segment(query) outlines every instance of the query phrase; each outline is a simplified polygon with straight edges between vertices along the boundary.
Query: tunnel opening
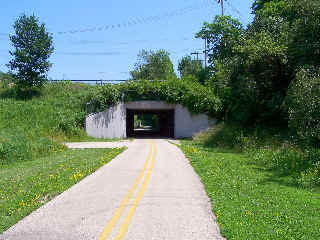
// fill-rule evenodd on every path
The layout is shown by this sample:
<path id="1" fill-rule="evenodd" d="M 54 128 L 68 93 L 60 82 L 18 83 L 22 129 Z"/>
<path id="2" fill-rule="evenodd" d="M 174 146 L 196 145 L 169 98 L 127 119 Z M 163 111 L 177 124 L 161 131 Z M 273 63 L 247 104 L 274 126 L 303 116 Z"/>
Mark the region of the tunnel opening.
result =
<path id="1" fill-rule="evenodd" d="M 126 127 L 127 137 L 133 137 L 137 138 L 142 137 L 155 137 L 174 138 L 174 110 L 138 110 L 126 109 Z"/>

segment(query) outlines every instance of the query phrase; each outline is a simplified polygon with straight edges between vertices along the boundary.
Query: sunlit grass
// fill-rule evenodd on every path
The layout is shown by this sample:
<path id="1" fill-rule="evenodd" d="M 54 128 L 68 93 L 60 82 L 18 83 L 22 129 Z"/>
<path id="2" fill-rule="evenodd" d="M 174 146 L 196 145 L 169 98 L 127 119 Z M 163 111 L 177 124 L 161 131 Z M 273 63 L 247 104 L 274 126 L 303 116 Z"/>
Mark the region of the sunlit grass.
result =
<path id="1" fill-rule="evenodd" d="M 95 87 L 82 84 L 61 83 L 53 84 L 48 82 L 42 90 L 34 90 L 31 95 L 24 96 L 25 93 L 13 88 L 4 88 L 0 89 L 0 165 L 5 164 L 30 160 L 35 159 L 42 156 L 46 156 L 56 150 L 64 147 L 60 143 L 71 141 L 111 141 L 104 139 L 104 140 L 88 137 L 84 129 L 86 110 L 85 106 L 90 94 L 95 91 Z"/>
<path id="2" fill-rule="evenodd" d="M 101 149 L 79 150 L 62 150 L 45 157 L 40 158 L 30 161 L 18 162 L 8 165 L 0 166 L 0 233 L 4 231 L 24 217 L 76 183 L 102 166 L 107 163 L 124 150 L 117 148 L 115 149 Z"/>
<path id="3" fill-rule="evenodd" d="M 196 141 L 188 140 L 184 140 L 181 147 L 190 161 L 195 170 L 200 177 L 212 202 L 213 210 L 215 214 L 223 235 L 228 239 L 267 239 L 320 239 L 320 193 L 316 191 L 299 187 L 293 183 L 291 177 L 279 174 L 253 161 L 248 154 L 240 153 L 237 151 L 233 152 L 230 148 L 226 149 L 207 146 L 200 140 Z"/>

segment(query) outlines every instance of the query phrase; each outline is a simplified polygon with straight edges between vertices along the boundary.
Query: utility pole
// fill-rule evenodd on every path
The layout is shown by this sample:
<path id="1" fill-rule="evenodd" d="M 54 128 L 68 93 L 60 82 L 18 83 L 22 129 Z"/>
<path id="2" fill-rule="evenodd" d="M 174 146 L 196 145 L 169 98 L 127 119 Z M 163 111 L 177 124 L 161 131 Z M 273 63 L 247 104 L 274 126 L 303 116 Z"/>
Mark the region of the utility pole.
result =
<path id="1" fill-rule="evenodd" d="M 209 39 L 205 38 L 205 48 L 204 52 L 205 56 L 205 69 L 207 68 L 207 64 L 208 52 L 208 40 Z M 217 0 L 218 2 L 221 6 L 221 15 L 224 16 L 224 0 Z M 198 58 L 198 55 L 197 56 Z"/>
<path id="2" fill-rule="evenodd" d="M 197 55 L 196 60 L 199 61 L 199 54 L 201 53 L 197 52 L 193 52 L 193 53 L 190 54 L 192 55 L 196 55 L 196 57 Z"/>
<path id="3" fill-rule="evenodd" d="M 204 59 L 205 63 L 205 70 L 207 67 L 207 59 L 208 55 L 207 44 L 208 46 L 207 41 L 207 36 L 205 39 L 205 48 L 204 52 L 205 56 L 205 61 Z"/>
<path id="4" fill-rule="evenodd" d="M 224 0 L 218 0 L 218 3 L 221 4 L 222 16 L 224 15 Z"/>

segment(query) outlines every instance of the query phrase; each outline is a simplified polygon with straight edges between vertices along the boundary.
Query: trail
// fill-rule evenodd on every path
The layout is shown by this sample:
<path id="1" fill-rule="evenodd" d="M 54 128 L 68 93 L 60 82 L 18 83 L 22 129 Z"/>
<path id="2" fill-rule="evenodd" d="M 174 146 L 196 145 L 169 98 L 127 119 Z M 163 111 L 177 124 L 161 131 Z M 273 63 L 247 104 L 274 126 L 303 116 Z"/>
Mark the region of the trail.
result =
<path id="1" fill-rule="evenodd" d="M 16 240 L 27 239 L 66 240 L 97 239 L 102 240 L 106 239 L 149 240 L 155 239 L 192 240 L 222 239 L 219 229 L 211 210 L 210 202 L 198 177 L 180 149 L 167 141 L 160 139 L 137 139 L 128 145 L 128 149 L 106 165 L 34 212 L 0 235 L 0 239 Z"/>

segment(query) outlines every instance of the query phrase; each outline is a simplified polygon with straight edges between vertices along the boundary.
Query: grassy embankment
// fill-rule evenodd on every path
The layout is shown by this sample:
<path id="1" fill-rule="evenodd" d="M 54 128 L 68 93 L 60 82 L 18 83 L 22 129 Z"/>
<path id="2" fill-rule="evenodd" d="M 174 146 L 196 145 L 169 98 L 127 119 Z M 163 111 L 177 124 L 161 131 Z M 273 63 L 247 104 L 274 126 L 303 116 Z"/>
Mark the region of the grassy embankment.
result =
<path id="1" fill-rule="evenodd" d="M 289 137 L 284 134 L 278 134 L 277 130 L 271 131 L 259 130 L 244 132 L 241 129 L 225 126 L 199 136 L 193 140 L 186 140 L 182 142 L 182 148 L 204 184 L 223 234 L 228 239 L 320 239 L 320 206 L 319 173 L 320 151 L 316 149 L 304 150 L 293 144 Z"/>
<path id="2" fill-rule="evenodd" d="M 102 150 L 68 150 L 61 143 L 65 141 L 92 141 L 96 139 L 87 137 L 82 125 L 85 117 L 85 104 L 94 87 L 86 85 L 62 83 L 60 84 L 48 84 L 39 92 L 34 92 L 32 98 L 7 86 L 0 88 L 0 233 L 7 229 L 25 216 L 97 169 L 120 153 L 124 149 Z"/>
<path id="3" fill-rule="evenodd" d="M 124 150 L 122 149 L 91 149 L 89 150 L 65 150 L 61 152 L 54 153 L 47 157 L 42 157 L 31 161 L 17 162 L 5 167 L 0 168 L 0 233 L 4 231 L 24 217 L 70 187 L 108 162 Z"/>

